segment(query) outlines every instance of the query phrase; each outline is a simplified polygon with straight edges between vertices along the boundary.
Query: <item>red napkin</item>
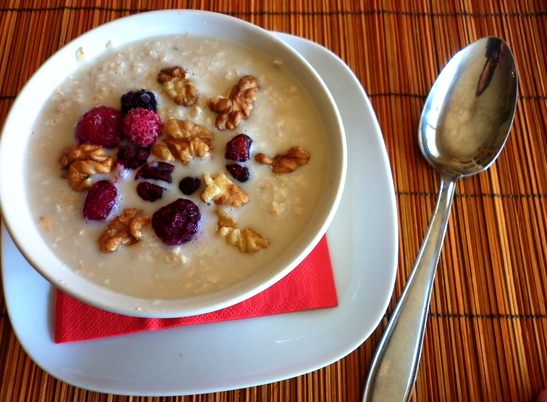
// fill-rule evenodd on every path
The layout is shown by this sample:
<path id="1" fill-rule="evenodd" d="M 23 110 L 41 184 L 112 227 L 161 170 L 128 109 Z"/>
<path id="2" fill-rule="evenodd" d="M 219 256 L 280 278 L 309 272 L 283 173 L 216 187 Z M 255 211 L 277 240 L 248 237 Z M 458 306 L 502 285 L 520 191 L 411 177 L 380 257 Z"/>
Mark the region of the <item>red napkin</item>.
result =
<path id="1" fill-rule="evenodd" d="M 95 339 L 147 331 L 159 330 L 181 326 L 209 323 L 285 313 L 317 308 L 336 307 L 338 303 L 329 252 L 326 237 L 323 237 L 316 247 L 305 260 L 284 278 L 258 295 L 230 307 L 213 312 L 196 316 L 179 318 L 156 319 L 124 316 L 98 309 L 83 303 L 58 290 L 56 292 L 54 334 L 55 343 L 62 343 Z"/>

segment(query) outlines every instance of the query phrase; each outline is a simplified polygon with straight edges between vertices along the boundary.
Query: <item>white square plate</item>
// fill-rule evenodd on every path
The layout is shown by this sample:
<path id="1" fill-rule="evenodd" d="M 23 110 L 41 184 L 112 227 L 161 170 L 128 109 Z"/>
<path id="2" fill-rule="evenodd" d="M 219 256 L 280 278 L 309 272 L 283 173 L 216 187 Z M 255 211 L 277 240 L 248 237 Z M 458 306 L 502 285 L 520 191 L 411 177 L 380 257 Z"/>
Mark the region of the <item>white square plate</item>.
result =
<path id="1" fill-rule="evenodd" d="M 285 34 L 275 34 L 305 57 L 324 79 L 338 106 L 346 130 L 348 149 L 348 169 L 346 185 L 340 207 L 327 233 L 339 301 L 339 307 L 235 321 L 178 328 L 83 342 L 55 345 L 53 340 L 54 288 L 32 268 L 18 251 L 6 229 L 2 227 L 2 263 L 3 283 L 8 311 L 13 328 L 24 349 L 39 366 L 52 375 L 74 386 L 105 393 L 139 395 L 189 395 L 248 387 L 283 380 L 321 368 L 346 356 L 367 339 L 379 323 L 389 303 L 396 275 L 398 243 L 396 204 L 390 167 L 382 135 L 372 107 L 360 83 L 349 68 L 334 54 L 313 42 Z"/>

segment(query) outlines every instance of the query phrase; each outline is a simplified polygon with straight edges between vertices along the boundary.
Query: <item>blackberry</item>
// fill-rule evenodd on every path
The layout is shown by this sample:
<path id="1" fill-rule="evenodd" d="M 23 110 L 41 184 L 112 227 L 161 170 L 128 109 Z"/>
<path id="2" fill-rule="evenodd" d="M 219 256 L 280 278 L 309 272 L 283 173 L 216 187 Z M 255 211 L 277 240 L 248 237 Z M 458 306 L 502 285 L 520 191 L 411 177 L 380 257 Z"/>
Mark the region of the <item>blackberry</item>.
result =
<path id="1" fill-rule="evenodd" d="M 161 180 L 170 183 L 172 182 L 172 172 L 174 168 L 174 165 L 164 162 L 154 162 L 145 165 L 140 168 L 137 172 L 135 176 L 135 180 L 142 178 L 146 179 L 150 179 Z"/>
<path id="2" fill-rule="evenodd" d="M 225 158 L 238 162 L 244 162 L 250 159 L 250 149 L 252 141 L 250 137 L 245 134 L 238 134 L 229 141 L 226 146 Z"/>
<path id="3" fill-rule="evenodd" d="M 127 114 L 129 110 L 136 108 L 141 108 L 155 112 L 157 107 L 157 101 L 154 94 L 151 92 L 141 89 L 137 91 L 132 91 L 128 92 L 121 97 L 121 107 L 124 114 Z"/>
<path id="4" fill-rule="evenodd" d="M 238 164 L 233 164 L 231 165 L 226 165 L 226 168 L 233 178 L 241 182 L 245 182 L 249 180 L 250 176 L 250 173 L 248 168 L 244 166 L 242 166 Z"/>
<path id="5" fill-rule="evenodd" d="M 142 182 L 137 185 L 137 194 L 145 201 L 153 202 L 161 198 L 163 194 L 166 190 L 165 188 L 148 182 Z"/>
<path id="6" fill-rule="evenodd" d="M 161 208 L 153 214 L 151 221 L 153 230 L 160 239 L 166 244 L 170 246 L 179 245 L 190 241 L 192 237 L 199 229 L 199 223 L 201 216 L 198 205 L 187 199 L 180 198 L 175 201 Z"/>
<path id="7" fill-rule="evenodd" d="M 85 199 L 83 209 L 83 215 L 86 220 L 105 220 L 112 210 L 115 205 L 117 194 L 117 190 L 113 183 L 106 180 L 100 180 L 92 185 L 89 190 Z"/>
<path id="8" fill-rule="evenodd" d="M 117 154 L 117 163 L 129 169 L 135 169 L 145 164 L 149 156 L 150 151 L 146 148 L 138 148 L 134 149 L 127 146 L 121 146 Z"/>
<path id="9" fill-rule="evenodd" d="M 179 188 L 183 194 L 187 195 L 191 195 L 192 194 L 200 187 L 201 183 L 200 178 L 186 177 L 179 182 Z"/>

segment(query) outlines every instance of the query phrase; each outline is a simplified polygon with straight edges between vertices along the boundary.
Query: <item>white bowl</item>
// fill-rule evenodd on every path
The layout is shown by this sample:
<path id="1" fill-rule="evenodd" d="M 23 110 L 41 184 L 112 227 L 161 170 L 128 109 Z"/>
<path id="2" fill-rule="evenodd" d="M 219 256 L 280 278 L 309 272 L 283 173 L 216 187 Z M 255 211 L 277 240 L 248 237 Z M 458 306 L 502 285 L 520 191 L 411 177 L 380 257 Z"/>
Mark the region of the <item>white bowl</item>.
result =
<path id="1" fill-rule="evenodd" d="M 334 101 L 318 74 L 298 53 L 263 29 L 238 19 L 216 13 L 184 10 L 170 10 L 145 13 L 120 19 L 98 27 L 69 43 L 50 58 L 32 77 L 18 96 L 4 124 L 0 145 L 0 197 L 3 219 L 17 247 L 33 267 L 52 284 L 64 292 L 86 303 L 105 310 L 127 315 L 160 318 L 189 316 L 217 310 L 240 302 L 264 290 L 282 278 L 294 268 L 312 251 L 326 231 L 334 215 L 342 194 L 346 170 L 346 145 L 342 123 Z M 82 64 L 75 57 L 79 48 L 85 49 L 86 60 L 98 57 L 105 51 L 105 44 L 114 39 L 118 46 L 152 37 L 187 33 L 240 43 L 271 57 L 283 60 L 284 66 L 308 92 L 316 104 L 328 134 L 327 138 L 329 165 L 326 189 L 314 216 L 291 249 L 279 256 L 275 263 L 242 282 L 217 292 L 178 300 L 151 300 L 123 294 L 97 284 L 78 274 L 58 258 L 42 237 L 32 214 L 25 184 L 25 166 L 27 145 L 31 131 L 39 112 L 50 97 L 54 89 Z"/>

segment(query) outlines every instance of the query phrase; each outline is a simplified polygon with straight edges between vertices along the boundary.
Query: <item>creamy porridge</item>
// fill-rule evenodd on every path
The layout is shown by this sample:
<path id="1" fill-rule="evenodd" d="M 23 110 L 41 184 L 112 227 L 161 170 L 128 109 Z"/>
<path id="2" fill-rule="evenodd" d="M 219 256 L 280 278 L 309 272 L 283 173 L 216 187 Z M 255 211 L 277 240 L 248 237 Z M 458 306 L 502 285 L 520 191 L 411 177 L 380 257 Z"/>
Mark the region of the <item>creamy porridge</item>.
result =
<path id="1" fill-rule="evenodd" d="M 121 293 L 150 299 L 178 299 L 226 288 L 251 276 L 266 266 L 291 246 L 313 216 L 324 188 L 328 165 L 325 130 L 316 109 L 305 92 L 284 69 L 282 60 L 271 60 L 242 47 L 198 37 L 181 36 L 159 38 L 118 48 L 109 43 L 102 58 L 92 61 L 83 60 L 81 68 L 67 79 L 52 95 L 34 126 L 29 145 L 26 173 L 33 214 L 43 235 L 59 257 L 81 275 Z M 205 128 L 213 135 L 208 140 L 208 151 L 185 160 L 163 160 L 156 151 L 149 154 L 148 163 L 163 161 L 174 166 L 171 183 L 153 179 L 134 179 L 138 170 L 114 166 L 111 172 L 90 176 L 92 184 L 105 179 L 114 184 L 118 195 L 112 211 L 104 221 L 85 221 L 82 210 L 88 191 L 75 191 L 63 175 L 59 160 L 65 148 L 76 143 L 75 125 L 85 113 L 99 105 L 121 110 L 120 99 L 123 94 L 141 89 L 152 92 L 157 100 L 157 112 L 165 128 L 174 121 L 185 121 Z M 99 240 L 114 218 L 131 209 L 142 211 L 142 215 L 152 217 L 157 210 L 181 198 L 190 200 L 198 207 L 201 215 L 197 231 L 187 243 L 170 246 L 161 241 L 150 224 L 142 226 L 142 237 L 134 244 L 106 253 L 100 251 Z M 254 77 L 258 85 L 257 97 L 249 117 L 242 120 L 237 127 L 219 129 L 219 112 L 214 110 L 212 102 L 227 94 L 244 77 Z M 190 105 L 177 104 L 166 86 L 157 80 L 161 70 L 180 65 L 187 73 L 186 79 L 195 87 L 197 100 Z M 250 159 L 239 164 L 249 169 L 250 177 L 245 183 L 234 179 L 225 166 L 235 163 L 225 158 L 227 143 L 239 134 L 244 134 L 252 140 Z M 247 200 L 238 204 L 218 205 L 204 194 L 211 183 L 225 176 L 247 196 Z M 259 248 L 250 252 L 227 241 L 225 221 L 240 229 L 258 234 L 264 240 Z M 309 160 L 286 173 L 276 173 L 275 156 L 290 152 L 300 157 L 299 149 L 309 153 Z M 164 188 L 160 198 L 152 202 L 143 200 L 137 193 L 137 186 L 144 181 Z M 179 182 L 186 177 L 200 178 L 200 188 L 189 196 L 181 192 Z M 104 150 L 104 154 L 116 160 L 118 147 Z M 163 131 L 155 145 L 165 144 L 169 137 Z"/>

